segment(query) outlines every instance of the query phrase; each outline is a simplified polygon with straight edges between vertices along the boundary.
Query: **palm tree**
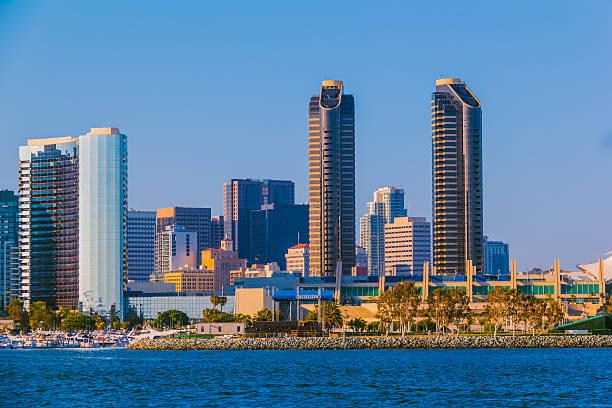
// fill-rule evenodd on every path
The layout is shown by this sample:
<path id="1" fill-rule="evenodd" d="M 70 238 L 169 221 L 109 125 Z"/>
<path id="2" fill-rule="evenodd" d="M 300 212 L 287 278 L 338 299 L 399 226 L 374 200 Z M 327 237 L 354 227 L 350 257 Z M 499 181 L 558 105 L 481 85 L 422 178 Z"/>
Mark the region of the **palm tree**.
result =
<path id="1" fill-rule="evenodd" d="M 227 302 L 227 297 L 223 296 L 217 296 L 218 300 L 218 305 L 219 303 L 221 312 L 223 307 Z"/>
<path id="2" fill-rule="evenodd" d="M 217 305 L 221 304 L 221 301 L 219 296 L 217 295 L 213 295 L 210 297 L 210 301 L 213 306 L 213 309 L 216 313 L 216 309 Z"/>

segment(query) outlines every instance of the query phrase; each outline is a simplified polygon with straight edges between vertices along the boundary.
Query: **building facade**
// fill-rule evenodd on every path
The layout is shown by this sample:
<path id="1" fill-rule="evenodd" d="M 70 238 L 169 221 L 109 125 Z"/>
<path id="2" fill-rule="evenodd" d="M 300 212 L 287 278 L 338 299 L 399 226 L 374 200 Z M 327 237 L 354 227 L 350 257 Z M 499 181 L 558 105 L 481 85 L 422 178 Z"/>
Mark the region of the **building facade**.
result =
<path id="1" fill-rule="evenodd" d="M 213 291 L 214 272 L 203 268 L 196 269 L 192 268 L 175 270 L 169 272 L 164 275 L 164 283 L 171 283 L 175 284 L 175 292 L 199 292 L 212 293 Z"/>
<path id="2" fill-rule="evenodd" d="M 232 250 L 233 246 L 232 240 L 225 238 L 221 244 L 221 249 L 208 249 L 202 252 L 202 266 L 207 269 L 214 271 L 213 290 L 216 293 L 225 293 L 226 287 L 230 285 L 230 272 L 233 270 L 238 270 L 242 268 L 246 268 L 247 260 L 238 258 L 238 251 Z"/>
<path id="3" fill-rule="evenodd" d="M 506 275 L 510 273 L 510 268 L 509 245 L 501 241 L 489 241 L 485 235 L 483 242 L 484 246 L 485 259 L 484 266 L 485 274 L 490 275 Z"/>
<path id="4" fill-rule="evenodd" d="M 224 184 L 224 231 L 225 237 L 231 239 L 240 258 L 249 260 L 253 258 L 250 252 L 251 248 L 250 223 L 251 211 L 261 209 L 262 205 L 276 204 L 283 205 L 293 205 L 295 200 L 294 182 L 283 180 L 271 180 L 265 179 L 261 180 L 249 179 L 232 179 Z"/>
<path id="5" fill-rule="evenodd" d="M 66 307 L 73 310 L 78 308 L 79 292 L 79 182 L 78 138 L 62 137 L 60 138 L 38 139 L 28 140 L 27 145 L 19 147 L 19 214 L 18 219 L 20 263 L 20 294 L 26 307 L 35 302 L 44 301 L 51 308 Z"/>
<path id="6" fill-rule="evenodd" d="M 484 264 L 483 235 L 482 141 L 481 104 L 468 87 L 460 79 L 451 78 L 436 80 L 436 90 L 432 96 L 432 132 L 433 198 L 432 202 L 433 214 L 433 264 L 441 274 L 465 274 L 467 261 L 471 261 L 478 273 L 482 273 Z"/>
<path id="7" fill-rule="evenodd" d="M 224 233 L 224 215 L 216 216 L 211 217 L 211 239 L 210 248 L 216 248 L 216 249 L 220 248 L 221 240 L 225 238 Z"/>
<path id="8" fill-rule="evenodd" d="M 185 227 L 178 225 L 166 226 L 164 231 L 156 233 L 155 246 L 155 268 L 152 280 L 157 281 L 164 281 L 164 275 L 169 272 L 183 268 L 197 268 L 197 233 L 188 231 Z"/>
<path id="9" fill-rule="evenodd" d="M 176 225 L 184 227 L 187 231 L 197 233 L 197 258 L 196 265 L 200 263 L 200 255 L 201 251 L 211 247 L 211 208 L 170 207 L 157 209 L 156 229 L 156 233 L 163 232 L 167 226 L 171 226 Z"/>
<path id="10" fill-rule="evenodd" d="M 286 271 L 290 273 L 299 273 L 303 276 L 309 276 L 309 244 L 298 244 L 288 249 L 285 255 L 286 263 Z"/>
<path id="11" fill-rule="evenodd" d="M 78 263 L 79 309 L 83 311 L 94 311 L 104 316 L 114 312 L 122 317 L 123 301 L 123 294 L 127 287 L 127 247 L 126 243 L 127 223 L 127 137 L 119 132 L 118 128 L 92 128 L 89 132 L 79 138 L 79 204 Z"/>
<path id="12" fill-rule="evenodd" d="M 19 285 L 20 281 L 19 276 L 18 239 L 18 197 L 13 191 L 5 190 L 0 190 L 0 307 L 4 308 L 9 304 L 12 299 L 19 297 Z"/>
<path id="13" fill-rule="evenodd" d="M 385 274 L 390 275 L 423 274 L 425 262 L 430 262 L 431 244 L 431 238 L 430 223 L 426 221 L 426 217 L 396 217 L 392 223 L 386 224 L 384 229 L 385 241 Z"/>
<path id="14" fill-rule="evenodd" d="M 263 264 L 276 262 L 282 270 L 286 269 L 285 255 L 290 247 L 301 242 L 308 243 L 308 204 L 291 205 L 267 204 L 262 206 L 262 210 L 253 210 L 250 215 L 251 227 L 251 246 L 249 263 Z"/>
<path id="15" fill-rule="evenodd" d="M 355 262 L 355 118 L 354 97 L 343 93 L 343 81 L 323 81 L 319 95 L 312 96 L 309 103 L 308 146 L 309 212 L 310 274 L 320 276 L 336 276 L 338 261 L 342 266 L 341 271 L 342 275 L 350 275 Z"/>
<path id="16" fill-rule="evenodd" d="M 127 215 L 127 233 L 126 237 L 127 247 L 127 277 L 128 281 L 141 282 L 147 282 L 154 271 L 155 247 L 155 235 L 156 215 L 155 211 L 128 210 Z"/>
<path id="17" fill-rule="evenodd" d="M 407 217 L 407 211 L 404 206 L 404 190 L 396 187 L 384 187 L 374 191 L 374 201 L 367 203 L 367 212 L 361 219 L 361 244 L 364 248 L 368 257 L 367 265 L 369 274 L 374 275 L 378 275 L 385 272 L 385 244 L 384 239 L 385 225 L 392 222 L 397 217 Z"/>

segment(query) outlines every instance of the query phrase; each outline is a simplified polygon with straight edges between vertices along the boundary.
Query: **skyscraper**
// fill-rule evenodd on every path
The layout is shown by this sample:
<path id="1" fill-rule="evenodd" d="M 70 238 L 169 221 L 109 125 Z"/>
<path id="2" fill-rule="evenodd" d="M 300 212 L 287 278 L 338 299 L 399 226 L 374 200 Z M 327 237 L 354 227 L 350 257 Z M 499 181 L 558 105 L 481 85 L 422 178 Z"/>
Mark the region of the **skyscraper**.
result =
<path id="1" fill-rule="evenodd" d="M 164 277 L 165 273 L 183 268 L 196 268 L 197 264 L 197 233 L 193 232 L 187 231 L 185 227 L 178 225 L 166 226 L 164 230 L 156 233 L 155 248 L 155 268 L 154 275 L 150 280 L 159 281 L 164 281 Z"/>
<path id="2" fill-rule="evenodd" d="M 459 79 L 450 78 L 436 80 L 436 90 L 432 96 L 432 124 L 433 206 L 433 263 L 439 274 L 466 274 L 466 261 L 471 260 L 478 274 L 483 272 L 483 205 L 481 104 L 468 87 Z"/>
<path id="3" fill-rule="evenodd" d="M 93 128 L 87 133 L 79 137 L 79 232 L 78 236 L 79 248 L 78 256 L 79 278 L 79 309 L 86 312 L 92 310 L 106 316 L 113 311 L 121 317 L 123 309 L 123 293 L 127 288 L 127 247 L 126 243 L 127 221 L 127 137 L 119 132 L 118 128 Z"/>
<path id="4" fill-rule="evenodd" d="M 5 190 L 0 190 L 0 307 L 5 307 L 10 303 L 11 299 L 19 297 L 18 233 L 17 222 L 18 218 L 18 197 L 13 191 Z"/>
<path id="5" fill-rule="evenodd" d="M 127 215 L 127 280 L 137 282 L 147 282 L 154 269 L 155 234 L 156 216 L 156 211 L 128 210 Z"/>
<path id="6" fill-rule="evenodd" d="M 311 97 L 309 107 L 309 122 L 308 126 L 309 194 L 310 274 L 317 276 L 335 276 L 338 261 L 342 261 L 342 275 L 350 275 L 355 262 L 355 146 L 354 99 L 352 95 L 343 94 L 343 81 L 326 80 L 322 83 L 320 94 Z"/>
<path id="7" fill-rule="evenodd" d="M 285 255 L 288 249 L 299 243 L 308 243 L 308 204 L 290 205 L 269 204 L 264 206 L 259 210 L 252 210 L 251 215 L 251 247 L 249 263 L 263 264 L 276 262 L 282 270 L 286 270 L 286 262 Z"/>
<path id="8" fill-rule="evenodd" d="M 361 244 L 366 251 L 368 258 L 368 275 L 378 275 L 383 274 L 385 266 L 385 245 L 384 238 L 385 224 L 391 223 L 397 217 L 407 217 L 407 212 L 404 206 L 404 190 L 396 187 L 382 187 L 374 192 L 374 201 L 367 203 L 367 212 L 361 219 Z"/>
<path id="9" fill-rule="evenodd" d="M 21 296 L 26 307 L 38 301 L 44 301 L 51 308 L 67 307 L 75 311 L 78 307 L 79 291 L 79 183 L 78 138 L 62 137 L 58 138 L 38 139 L 28 140 L 27 145 L 19 147 L 19 240 L 21 287 Z"/>
<path id="10" fill-rule="evenodd" d="M 157 209 L 156 233 L 164 232 L 166 227 L 176 225 L 184 227 L 189 232 L 193 232 L 197 233 L 197 265 L 201 260 L 201 251 L 207 249 L 211 246 L 211 208 L 170 207 Z"/>
<path id="11" fill-rule="evenodd" d="M 501 241 L 489 241 L 485 235 L 483 242 L 485 258 L 484 263 L 484 273 L 488 275 L 505 275 L 510 273 L 509 245 Z"/>
<path id="12" fill-rule="evenodd" d="M 210 248 L 214 248 L 216 249 L 220 248 L 221 241 L 224 237 L 224 215 L 216 216 L 211 217 L 211 239 Z"/>
<path id="13" fill-rule="evenodd" d="M 246 179 L 232 179 L 224 184 L 224 235 L 233 241 L 234 250 L 238 251 L 238 258 L 252 259 L 250 252 L 251 241 L 250 236 L 250 211 L 261 209 L 262 205 L 275 204 L 281 204 L 294 205 L 294 185 L 293 181 L 262 179 L 264 180 Z"/>
<path id="14" fill-rule="evenodd" d="M 392 223 L 386 224 L 384 228 L 385 242 L 385 263 L 384 272 L 388 275 L 418 274 L 419 275 L 424 273 L 424 263 L 430 261 L 431 246 L 430 223 L 426 221 L 426 217 L 396 217 Z"/>

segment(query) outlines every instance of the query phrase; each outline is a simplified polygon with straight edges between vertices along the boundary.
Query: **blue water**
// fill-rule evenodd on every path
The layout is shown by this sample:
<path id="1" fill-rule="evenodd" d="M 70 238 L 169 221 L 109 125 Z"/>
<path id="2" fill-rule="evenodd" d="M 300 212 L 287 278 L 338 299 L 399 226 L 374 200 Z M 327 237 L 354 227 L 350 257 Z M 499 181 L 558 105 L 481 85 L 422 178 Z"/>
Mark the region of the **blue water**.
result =
<path id="1" fill-rule="evenodd" d="M 612 373 L 607 363 L 612 360 L 612 349 L 483 350 L 382 350 L 326 351 L 132 351 L 107 350 L 0 350 L 0 407 L 38 407 L 43 406 L 66 407 L 214 407 L 218 406 L 257 407 L 333 407 L 408 406 L 527 407 L 536 406 L 575 407 L 584 406 L 595 407 L 612 406 L 610 395 Z"/>

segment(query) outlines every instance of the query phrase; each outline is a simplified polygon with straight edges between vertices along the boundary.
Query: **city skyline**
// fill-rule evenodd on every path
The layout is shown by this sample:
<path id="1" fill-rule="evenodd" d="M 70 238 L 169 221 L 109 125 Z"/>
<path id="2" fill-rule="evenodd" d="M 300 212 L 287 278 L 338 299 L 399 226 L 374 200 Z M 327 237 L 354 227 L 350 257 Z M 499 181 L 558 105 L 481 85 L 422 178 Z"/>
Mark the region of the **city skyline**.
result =
<path id="1" fill-rule="evenodd" d="M 519 25 L 524 33 L 514 37 L 491 27 L 501 23 L 482 18 L 496 6 L 486 6 L 484 11 L 451 9 L 447 12 L 422 6 L 413 14 L 437 18 L 446 28 L 433 30 L 429 45 L 455 27 L 454 13 L 474 23 L 473 34 L 489 30 L 490 37 L 476 40 L 485 58 L 475 58 L 482 69 L 467 61 L 474 56 L 449 50 L 452 63 L 438 58 L 427 64 L 418 59 L 433 55 L 422 47 L 405 45 L 415 58 L 411 66 L 389 53 L 399 41 L 427 31 L 408 15 L 415 28 L 397 31 L 398 40 L 392 40 L 384 33 L 366 35 L 358 42 L 376 61 L 359 70 L 350 65 L 362 60 L 357 54 L 343 63 L 334 56 L 325 64 L 309 64 L 288 76 L 269 64 L 264 72 L 258 56 L 249 75 L 237 67 L 230 70 L 233 82 L 219 81 L 244 97 L 235 107 L 245 118 L 228 121 L 222 110 L 230 100 L 220 93 L 217 107 L 196 101 L 189 91 L 177 103 L 173 89 L 193 85 L 195 90 L 209 89 L 205 77 L 180 78 L 176 73 L 191 73 L 181 58 L 172 69 L 163 61 L 140 81 L 121 90 L 119 101 L 92 101 L 85 108 L 74 105 L 86 84 L 92 92 L 133 79 L 139 62 L 120 51 L 128 66 L 121 79 L 115 71 L 104 72 L 80 65 L 75 82 L 79 87 L 78 93 L 68 81 L 60 63 L 50 63 L 45 71 L 63 85 L 62 97 L 50 104 L 48 98 L 58 94 L 46 75 L 23 66 L 39 66 L 39 46 L 32 42 L 41 28 L 30 28 L 31 32 L 11 24 L 19 16 L 32 17 L 32 25 L 50 10 L 44 6 L 3 6 L 0 23 L 0 53 L 8 63 L 0 69 L 0 82 L 9 97 L 2 103 L 7 119 L 0 161 L 0 187 L 16 191 L 15 150 L 28 139 L 79 135 L 91 125 L 116 125 L 130 135 L 130 207 L 148 210 L 174 205 L 212 208 L 213 215 L 221 214 L 221 182 L 231 177 L 290 179 L 296 182 L 296 202 L 307 202 L 304 155 L 304 101 L 324 75 L 344 80 L 349 93 L 356 94 L 357 209 L 361 212 L 374 189 L 388 184 L 405 189 L 410 216 L 430 215 L 431 190 L 428 103 L 432 82 L 442 73 L 463 78 L 483 102 L 483 143 L 485 235 L 510 243 L 512 258 L 518 258 L 519 270 L 550 266 L 553 258 L 562 254 L 563 268 L 573 268 L 578 263 L 589 262 L 610 249 L 609 231 L 612 219 L 606 208 L 611 193 L 604 187 L 603 196 L 593 200 L 611 172 L 608 126 L 598 113 L 605 104 L 606 89 L 600 80 L 610 56 L 599 56 L 603 38 L 609 38 L 609 27 L 600 24 L 608 4 L 594 3 L 582 8 L 562 4 L 553 10 L 536 4 L 526 16 L 520 7 L 504 10 L 510 17 L 500 24 L 510 34 L 507 24 Z M 232 167 L 214 159 L 207 163 L 193 160 L 203 151 L 195 139 L 204 139 L 212 149 L 225 147 L 227 139 L 245 147 L 234 156 Z M 252 103 L 282 92 L 287 98 L 278 121 L 260 121 L 261 111 Z M 164 72 L 168 77 L 159 92 L 172 98 L 175 109 L 143 100 L 157 94 L 142 92 L 145 82 Z M 64 28 L 59 27 L 61 6 L 45 27 L 51 38 L 62 38 L 79 24 L 73 21 Z M 248 42 L 268 40 L 264 56 L 287 45 L 256 32 Z M 186 21 L 187 32 L 173 25 L 179 39 L 193 32 L 193 45 L 200 38 L 192 20 Z M 85 50 L 75 39 L 58 52 L 70 58 Z M 98 53 L 119 39 L 110 34 L 108 39 L 95 38 L 92 47 Z M 579 77 L 573 74 L 584 57 L 594 61 Z M 295 39 L 308 50 L 316 43 L 300 32 Z M 163 165 L 151 165 L 150 157 L 166 151 L 169 156 L 160 161 Z M 358 9 L 346 11 L 357 23 L 366 17 Z M 292 54 L 283 71 L 305 61 Z M 23 86 L 25 77 L 41 90 L 33 98 L 30 86 Z M 216 67 L 206 67 L 204 76 L 220 78 Z M 247 9 L 237 20 L 251 27 Z M 549 108 L 547 99 L 572 101 Z M 173 57 L 192 55 L 180 45 Z M 397 29 L 399 20 L 390 13 L 389 25 Z M 391 41 L 379 51 L 373 50 L 380 40 Z M 136 10 L 127 8 L 119 19 L 129 18 Z M 133 30 L 126 33 L 128 41 L 140 38 Z M 192 143 L 194 153 L 177 151 Z M 167 182 L 180 174 L 184 183 Z M 499 51 L 491 46 L 496 43 L 508 44 Z M 260 160 L 272 151 L 275 160 Z M 212 44 L 213 58 L 221 52 Z M 393 104 L 385 103 L 382 88 Z M 162 41 L 162 49 L 168 51 L 170 43 Z M 534 40 L 536 46 L 519 47 Z M 218 134 L 221 121 L 226 134 Z M 144 21 L 155 21 L 155 12 Z M 136 56 L 148 56 L 146 48 Z M 355 44 L 348 42 L 349 50 L 355 50 Z M 152 180 L 164 189 L 153 188 Z M 377 87 L 386 81 L 391 87 Z M 103 12 L 95 19 L 108 17 Z"/>

